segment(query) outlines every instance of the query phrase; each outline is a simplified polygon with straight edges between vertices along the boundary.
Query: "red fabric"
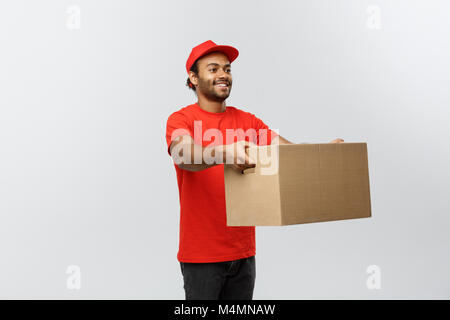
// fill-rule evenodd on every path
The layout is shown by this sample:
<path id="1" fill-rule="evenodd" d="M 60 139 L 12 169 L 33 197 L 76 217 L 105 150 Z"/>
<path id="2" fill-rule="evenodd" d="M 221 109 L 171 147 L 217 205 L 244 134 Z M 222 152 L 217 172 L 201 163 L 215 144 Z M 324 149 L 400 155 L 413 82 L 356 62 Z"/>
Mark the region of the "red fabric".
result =
<path id="1" fill-rule="evenodd" d="M 177 256 L 178 261 L 185 262 L 217 262 L 234 260 L 252 256 L 256 254 L 255 241 L 255 227 L 230 227 L 226 225 L 226 213 L 224 175 L 223 163 L 206 169 L 195 172 L 180 169 L 174 162 L 179 190 L 180 212 L 180 227 L 179 250 Z M 248 136 L 235 137 L 233 141 L 226 141 L 226 129 L 234 129 L 241 128 L 245 131 L 250 128 L 254 128 L 258 134 L 260 129 L 267 129 L 267 142 L 261 141 L 265 139 L 260 135 L 256 136 L 253 142 L 259 145 L 269 144 L 277 133 L 269 129 L 267 125 L 253 114 L 238 109 L 230 106 L 226 106 L 226 111 L 219 113 L 208 112 L 202 109 L 195 103 L 171 114 L 167 120 L 166 137 L 169 155 L 171 142 L 177 135 L 172 136 L 173 131 L 180 128 L 185 129 L 183 134 L 189 134 L 198 145 L 209 146 L 212 142 L 203 140 L 203 134 L 207 129 L 216 128 L 222 132 L 223 138 L 223 144 L 228 144 L 245 139 L 249 140 Z M 194 121 L 201 121 L 201 135 L 194 136 Z M 214 141 L 215 146 L 221 141 Z"/>
<path id="2" fill-rule="evenodd" d="M 188 74 L 192 65 L 194 64 L 196 60 L 205 55 L 212 52 L 217 51 L 222 52 L 228 56 L 230 63 L 234 61 L 239 55 L 239 51 L 235 48 L 231 46 L 223 45 L 218 45 L 211 40 L 207 40 L 193 48 L 187 60 L 186 65 L 186 70 Z"/>

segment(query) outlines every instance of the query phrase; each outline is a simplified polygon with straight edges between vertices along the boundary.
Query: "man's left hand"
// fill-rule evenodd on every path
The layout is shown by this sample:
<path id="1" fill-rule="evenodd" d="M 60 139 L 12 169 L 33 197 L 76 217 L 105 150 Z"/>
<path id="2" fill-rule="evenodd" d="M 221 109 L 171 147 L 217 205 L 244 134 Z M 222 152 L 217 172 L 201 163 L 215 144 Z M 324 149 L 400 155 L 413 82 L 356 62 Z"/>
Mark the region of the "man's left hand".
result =
<path id="1" fill-rule="evenodd" d="M 330 143 L 342 143 L 345 141 L 343 139 L 339 138 L 336 139 L 331 141 Z"/>

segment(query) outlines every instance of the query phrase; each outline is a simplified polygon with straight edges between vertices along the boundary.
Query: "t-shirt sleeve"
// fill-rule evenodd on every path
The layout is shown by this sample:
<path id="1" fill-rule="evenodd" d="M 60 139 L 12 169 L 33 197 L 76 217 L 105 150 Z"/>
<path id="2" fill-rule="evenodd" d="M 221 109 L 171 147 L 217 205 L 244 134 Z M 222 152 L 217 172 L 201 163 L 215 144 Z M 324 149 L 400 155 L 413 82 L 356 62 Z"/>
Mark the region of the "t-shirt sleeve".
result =
<path id="1" fill-rule="evenodd" d="M 279 134 L 269 128 L 263 121 L 254 115 L 253 114 L 254 128 L 256 129 L 257 133 L 257 144 L 261 146 L 264 145 L 270 145 L 272 141 Z"/>
<path id="2" fill-rule="evenodd" d="M 184 115 L 178 112 L 173 112 L 169 117 L 166 124 L 166 138 L 168 150 L 168 154 L 170 155 L 170 144 L 176 137 L 184 135 L 189 135 L 193 138 L 192 130 L 188 120 Z"/>

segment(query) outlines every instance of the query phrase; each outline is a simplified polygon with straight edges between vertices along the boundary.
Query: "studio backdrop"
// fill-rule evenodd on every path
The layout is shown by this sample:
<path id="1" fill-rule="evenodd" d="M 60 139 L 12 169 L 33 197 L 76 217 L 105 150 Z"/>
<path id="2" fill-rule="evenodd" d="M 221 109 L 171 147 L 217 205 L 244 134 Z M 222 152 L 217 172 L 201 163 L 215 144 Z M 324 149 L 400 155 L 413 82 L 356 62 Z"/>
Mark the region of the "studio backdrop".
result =
<path id="1" fill-rule="evenodd" d="M 176 256 L 179 242 L 179 198 L 174 165 L 167 153 L 165 133 L 168 115 L 196 101 L 196 95 L 186 87 L 185 62 L 193 46 L 208 40 L 237 47 L 241 55 L 232 65 L 233 87 L 226 104 L 252 113 L 293 143 L 323 143 L 339 137 L 348 142 L 367 142 L 372 218 L 286 226 L 256 227 L 256 279 L 254 299 L 409 299 L 450 298 L 450 210 L 448 193 L 450 153 L 450 91 L 450 1 L 358 0 L 207 1 L 43 0 L 39 1 L 5 0 L 0 5 L 0 297 L 4 299 L 184 299 L 183 280 Z"/>

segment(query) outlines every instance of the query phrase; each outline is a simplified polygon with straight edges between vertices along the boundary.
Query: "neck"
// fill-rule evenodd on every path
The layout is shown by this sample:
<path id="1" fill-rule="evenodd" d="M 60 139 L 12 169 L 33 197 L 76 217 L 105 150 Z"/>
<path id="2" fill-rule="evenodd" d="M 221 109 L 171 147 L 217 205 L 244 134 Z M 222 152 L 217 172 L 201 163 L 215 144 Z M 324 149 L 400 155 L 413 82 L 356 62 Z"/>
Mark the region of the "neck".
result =
<path id="1" fill-rule="evenodd" d="M 222 102 L 218 101 L 214 101 L 208 100 L 204 97 L 200 95 L 199 94 L 197 104 L 204 110 L 209 112 L 218 113 L 225 112 L 226 110 L 226 104 L 224 99 Z"/>

